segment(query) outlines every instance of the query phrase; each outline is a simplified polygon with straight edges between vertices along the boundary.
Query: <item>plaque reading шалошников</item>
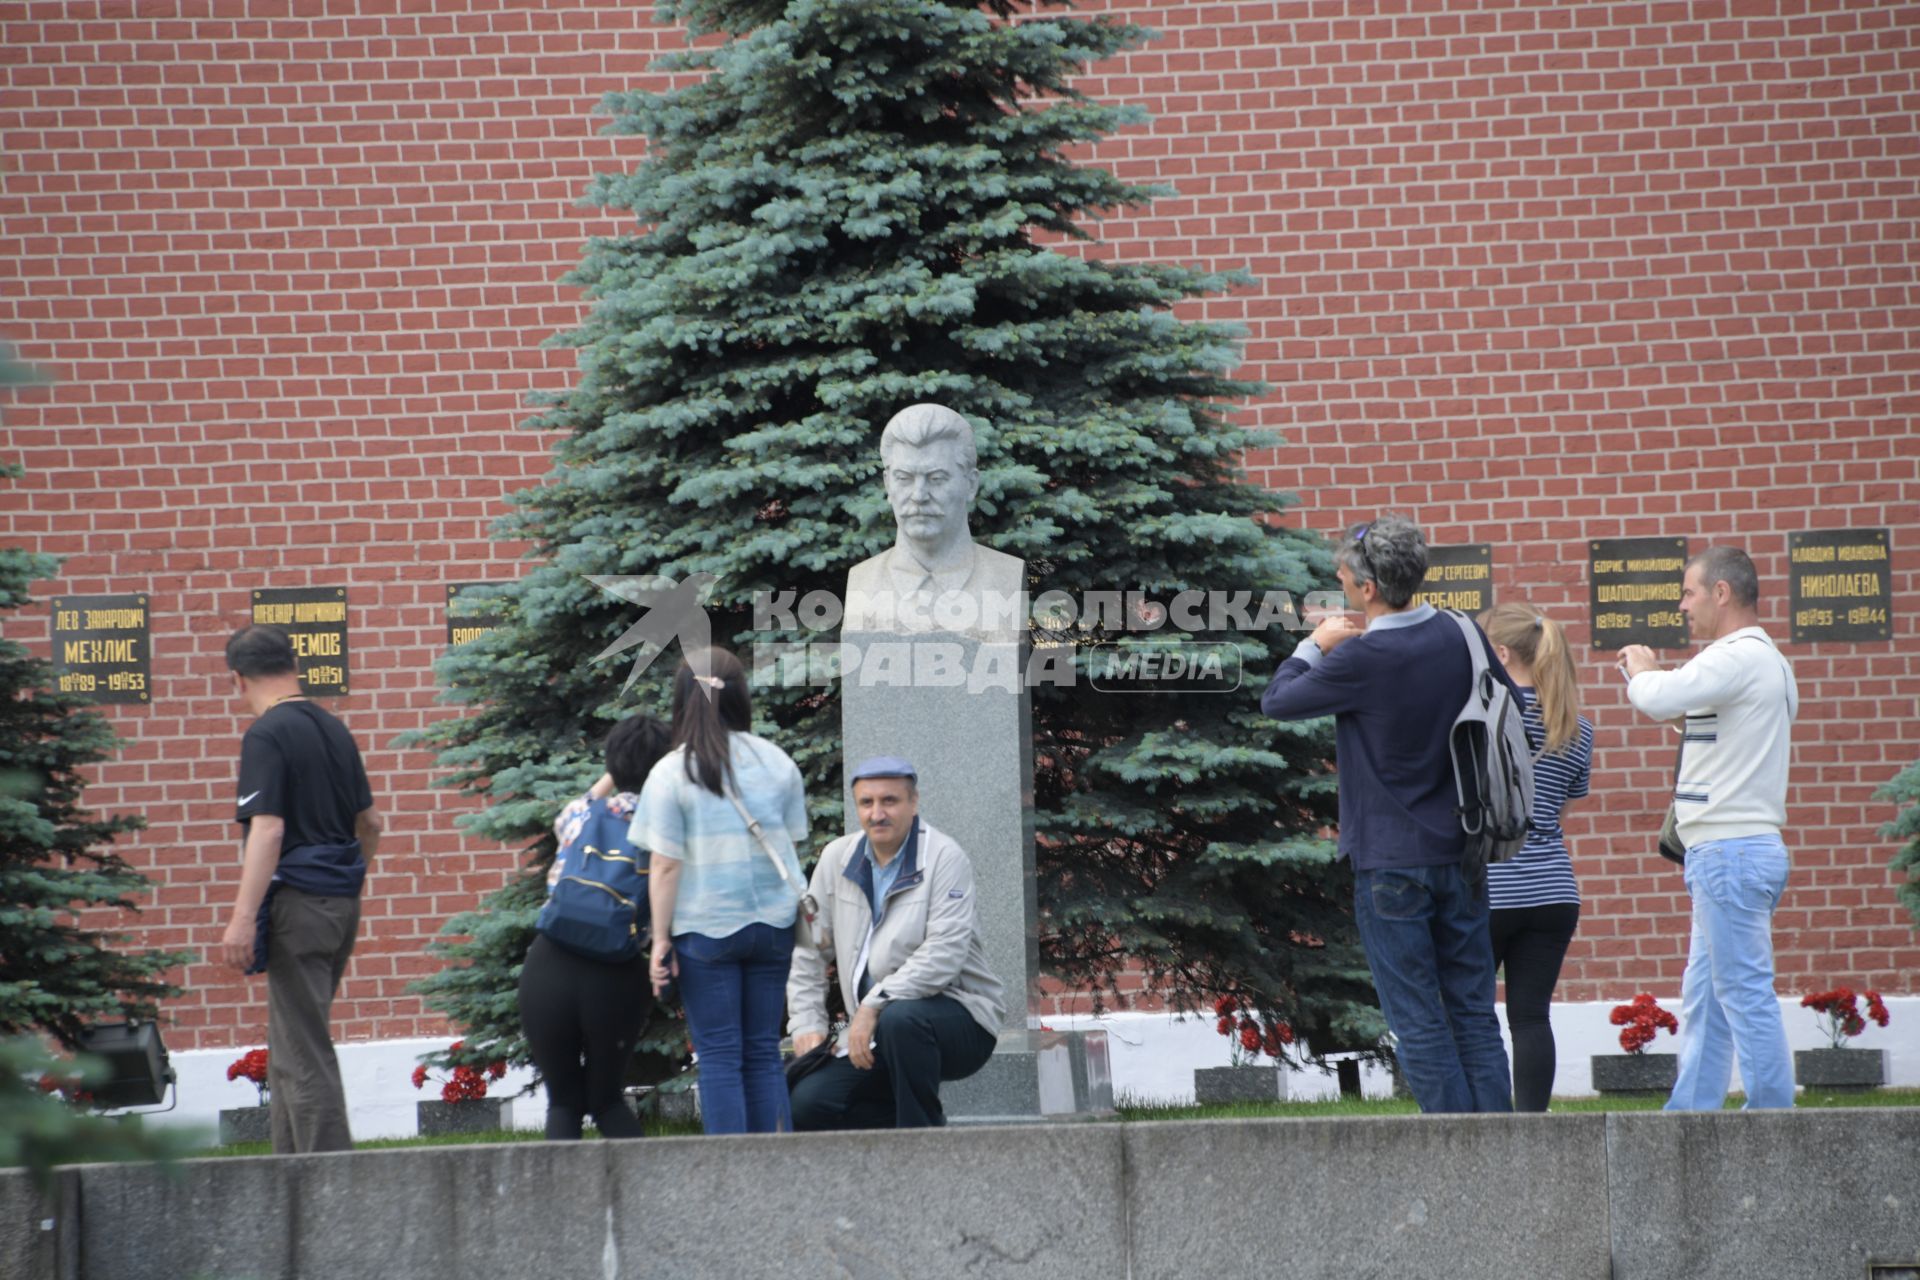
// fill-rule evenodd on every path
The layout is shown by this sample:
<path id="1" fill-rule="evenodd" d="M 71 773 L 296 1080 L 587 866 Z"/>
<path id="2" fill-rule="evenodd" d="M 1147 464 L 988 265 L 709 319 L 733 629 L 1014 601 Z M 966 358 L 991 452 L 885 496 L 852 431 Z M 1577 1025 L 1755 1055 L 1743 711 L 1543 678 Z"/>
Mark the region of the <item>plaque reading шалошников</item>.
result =
<path id="1" fill-rule="evenodd" d="M 1617 650 L 1632 643 L 1657 647 L 1680 647 L 1688 644 L 1688 626 L 1679 608 L 1689 547 L 1686 538 L 1634 538 L 1590 541 L 1590 570 L 1591 644 L 1595 650 Z"/>

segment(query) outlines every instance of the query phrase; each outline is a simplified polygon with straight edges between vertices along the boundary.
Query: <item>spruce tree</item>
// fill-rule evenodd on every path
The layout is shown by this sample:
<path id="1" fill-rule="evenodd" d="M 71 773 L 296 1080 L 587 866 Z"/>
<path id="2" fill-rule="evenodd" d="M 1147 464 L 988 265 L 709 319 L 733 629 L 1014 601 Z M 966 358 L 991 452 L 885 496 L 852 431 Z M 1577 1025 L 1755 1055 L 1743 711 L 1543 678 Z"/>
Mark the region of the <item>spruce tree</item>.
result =
<path id="1" fill-rule="evenodd" d="M 1145 117 L 1075 91 L 1076 74 L 1148 38 L 1142 28 L 959 0 L 679 0 L 660 9 L 706 42 L 657 65 L 678 87 L 610 96 L 611 132 L 645 137 L 643 160 L 593 181 L 585 202 L 631 213 L 631 233 L 592 242 L 572 278 L 594 301 L 585 324 L 558 339 L 577 350 L 578 376 L 529 426 L 557 436 L 552 475 L 518 496 L 497 535 L 531 544 L 537 565 L 510 589 L 512 620 L 442 661 L 445 690 L 468 711 L 425 732 L 455 784 L 486 798 L 472 829 L 493 839 L 534 840 L 530 868 L 480 912 L 449 924 L 455 966 L 421 985 L 486 1054 L 517 1043 L 511 992 L 552 838 L 539 838 L 558 804 L 595 776 L 594 746 L 621 713 L 663 706 L 673 651 L 622 695 L 623 661 L 593 661 L 641 612 L 590 583 L 587 575 L 711 575 L 714 639 L 746 647 L 833 636 L 755 625 L 755 594 L 841 592 L 847 569 L 894 540 L 876 453 L 880 426 L 910 402 L 944 402 L 975 422 L 981 459 L 974 538 L 1029 561 L 1032 592 L 1136 591 L 1164 604 L 1184 590 L 1307 592 L 1329 581 L 1326 546 L 1275 518 L 1287 500 L 1244 482 L 1241 451 L 1275 442 L 1232 425 L 1230 406 L 1262 389 L 1234 378 L 1236 332 L 1174 314 L 1177 304 L 1242 283 L 1241 277 L 1082 252 L 1104 211 L 1142 207 L 1159 193 L 1067 155 Z M 1369 1043 L 1381 1030 L 1327 829 L 1334 815 L 1327 726 L 1275 726 L 1257 713 L 1257 691 L 1298 637 L 1277 625 L 1192 638 L 1237 641 L 1246 655 L 1245 685 L 1233 694 L 1114 696 L 1077 683 L 1033 691 L 1042 967 L 1065 983 L 1126 1003 L 1115 980 L 1132 962 L 1179 1008 L 1228 990 L 1299 1031 Z M 806 772 L 818 837 L 842 831 L 837 689 L 757 687 L 758 727 L 790 751 Z M 1053 636 L 1080 646 L 1121 637 L 1076 623 Z"/>
<path id="2" fill-rule="evenodd" d="M 1890 865 L 1898 875 L 1897 895 L 1920 928 L 1920 761 L 1908 766 L 1875 793 L 1875 799 L 1888 800 L 1904 806 L 1893 820 L 1883 826 L 1881 835 L 1906 841 L 1895 853 Z"/>
<path id="3" fill-rule="evenodd" d="M 112 848 L 113 841 L 145 825 L 136 815 L 95 816 L 80 807 L 86 769 L 110 756 L 118 743 L 107 721 L 79 698 L 56 692 L 52 669 L 13 638 L 0 636 L 0 1037 L 41 1033 L 72 1049 L 86 1024 L 109 1017 L 156 1017 L 158 1002 L 181 991 L 165 979 L 165 970 L 188 963 L 190 954 L 133 948 L 122 931 L 128 922 L 97 913 L 135 913 L 148 881 Z M 28 604 L 30 583 L 55 575 L 58 560 L 12 548 L 0 548 L 0 608 L 10 629 L 30 625 L 29 616 L 13 612 Z M 21 380 L 18 368 L 0 351 L 0 382 Z M 0 463 L 0 478 L 13 479 L 23 473 L 17 465 Z"/>

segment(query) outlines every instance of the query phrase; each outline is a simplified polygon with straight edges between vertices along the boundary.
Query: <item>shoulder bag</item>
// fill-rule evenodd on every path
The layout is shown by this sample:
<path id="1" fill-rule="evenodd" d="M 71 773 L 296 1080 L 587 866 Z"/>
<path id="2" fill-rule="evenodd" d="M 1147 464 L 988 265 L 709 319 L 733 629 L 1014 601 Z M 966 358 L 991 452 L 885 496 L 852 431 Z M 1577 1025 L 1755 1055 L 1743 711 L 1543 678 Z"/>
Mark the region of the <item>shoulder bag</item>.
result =
<path id="1" fill-rule="evenodd" d="M 783 883 L 793 888 L 793 880 L 784 860 L 772 845 L 760 824 L 751 814 L 729 782 L 726 786 L 726 796 L 739 814 L 757 845 L 773 863 Z M 818 907 L 814 897 L 803 890 L 799 898 L 795 926 L 795 946 L 800 947 L 819 947 Z"/>

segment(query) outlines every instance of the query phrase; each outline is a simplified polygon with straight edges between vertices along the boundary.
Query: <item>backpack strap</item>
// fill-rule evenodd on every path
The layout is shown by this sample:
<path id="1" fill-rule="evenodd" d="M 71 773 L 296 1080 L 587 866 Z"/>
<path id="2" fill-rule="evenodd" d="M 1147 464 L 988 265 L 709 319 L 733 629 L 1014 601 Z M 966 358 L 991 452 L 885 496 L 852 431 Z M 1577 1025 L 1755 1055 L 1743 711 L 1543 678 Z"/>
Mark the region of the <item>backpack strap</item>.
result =
<path id="1" fill-rule="evenodd" d="M 1449 609 L 1444 612 L 1452 617 L 1459 627 L 1469 649 L 1472 689 L 1468 697 L 1477 696 L 1482 677 L 1491 672 L 1491 664 L 1494 658 L 1491 652 L 1491 641 L 1463 611 Z M 1525 727 L 1523 715 L 1522 722 L 1528 748 L 1537 756 L 1545 750 L 1544 738 L 1536 744 L 1532 731 Z M 1524 704 L 1516 698 L 1515 709 L 1523 709 Z"/>
<path id="2" fill-rule="evenodd" d="M 742 819 L 756 844 L 773 863 L 783 883 L 791 887 L 792 877 L 779 853 L 775 850 L 760 824 L 751 814 L 729 781 L 725 786 L 725 794 Z"/>

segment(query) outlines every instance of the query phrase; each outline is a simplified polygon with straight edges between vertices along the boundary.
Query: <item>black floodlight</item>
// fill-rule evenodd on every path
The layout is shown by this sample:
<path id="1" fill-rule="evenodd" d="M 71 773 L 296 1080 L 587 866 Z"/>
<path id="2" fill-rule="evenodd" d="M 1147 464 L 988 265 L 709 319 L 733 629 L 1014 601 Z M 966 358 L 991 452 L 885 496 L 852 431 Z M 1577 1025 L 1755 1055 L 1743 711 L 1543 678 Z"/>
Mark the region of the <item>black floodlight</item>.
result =
<path id="1" fill-rule="evenodd" d="M 97 1024 L 82 1031 L 77 1049 L 106 1063 L 106 1077 L 90 1088 L 96 1108 L 111 1109 L 159 1105 L 176 1078 L 155 1023 L 132 1020 Z"/>

